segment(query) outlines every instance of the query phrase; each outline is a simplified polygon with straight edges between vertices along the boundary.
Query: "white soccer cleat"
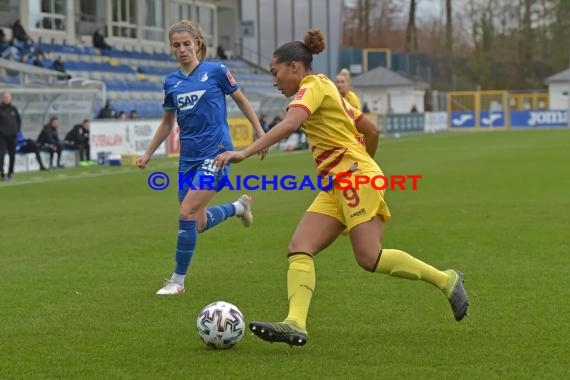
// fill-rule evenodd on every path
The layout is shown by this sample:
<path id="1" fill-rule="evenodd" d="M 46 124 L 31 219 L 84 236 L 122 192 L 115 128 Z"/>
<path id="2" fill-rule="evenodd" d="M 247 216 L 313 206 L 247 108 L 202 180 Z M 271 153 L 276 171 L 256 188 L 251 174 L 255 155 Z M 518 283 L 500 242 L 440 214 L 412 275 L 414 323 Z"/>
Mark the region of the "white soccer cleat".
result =
<path id="1" fill-rule="evenodd" d="M 185 290 L 184 286 L 181 285 L 176 283 L 172 280 L 171 279 L 166 281 L 164 287 L 157 291 L 156 295 L 173 295 L 182 294 L 186 291 Z"/>
<path id="2" fill-rule="evenodd" d="M 241 219 L 243 225 L 246 227 L 252 226 L 251 225 L 253 221 L 253 216 L 252 212 L 251 207 L 253 200 L 254 199 L 250 196 L 246 195 L 242 195 L 238 198 L 237 202 L 238 202 L 243 205 L 244 209 L 243 213 L 237 217 Z"/>

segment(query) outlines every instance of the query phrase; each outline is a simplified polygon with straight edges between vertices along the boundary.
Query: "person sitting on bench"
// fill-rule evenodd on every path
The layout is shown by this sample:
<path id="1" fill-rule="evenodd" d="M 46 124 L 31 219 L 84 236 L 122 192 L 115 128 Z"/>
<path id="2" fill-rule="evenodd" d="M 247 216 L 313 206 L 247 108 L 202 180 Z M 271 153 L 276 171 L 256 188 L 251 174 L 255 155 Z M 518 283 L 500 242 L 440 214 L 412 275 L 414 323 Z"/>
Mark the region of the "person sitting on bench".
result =
<path id="1" fill-rule="evenodd" d="M 83 166 L 88 166 L 90 162 L 90 147 L 89 136 L 90 120 L 85 118 L 81 124 L 77 124 L 69 131 L 65 137 L 64 142 L 64 148 L 76 149 L 79 151 L 80 165 Z"/>
<path id="2" fill-rule="evenodd" d="M 47 124 L 43 128 L 37 140 L 40 150 L 49 152 L 50 156 L 50 169 L 54 169 L 53 163 L 53 159 L 55 152 L 58 155 L 57 160 L 57 166 L 54 168 L 65 168 L 61 163 L 61 156 L 63 145 L 60 141 L 58 135 L 58 130 L 60 123 L 59 118 L 54 116 L 50 118 Z"/>
<path id="3" fill-rule="evenodd" d="M 17 153 L 27 154 L 28 153 L 34 153 L 37 161 L 40 167 L 40 170 L 43 171 L 48 170 L 43 164 L 40 153 L 40 150 L 38 145 L 33 139 L 29 139 L 25 138 L 21 130 L 17 134 Z"/>

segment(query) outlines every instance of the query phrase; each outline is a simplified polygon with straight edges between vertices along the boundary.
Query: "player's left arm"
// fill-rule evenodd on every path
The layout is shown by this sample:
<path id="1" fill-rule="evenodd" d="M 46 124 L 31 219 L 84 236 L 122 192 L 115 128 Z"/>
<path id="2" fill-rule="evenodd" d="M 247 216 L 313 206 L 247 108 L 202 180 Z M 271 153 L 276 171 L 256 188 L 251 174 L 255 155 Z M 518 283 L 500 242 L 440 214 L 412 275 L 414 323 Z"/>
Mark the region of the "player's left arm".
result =
<path id="1" fill-rule="evenodd" d="M 378 146 L 379 134 L 378 129 L 375 124 L 371 121 L 362 113 L 355 121 L 356 128 L 364 137 L 366 150 L 368 154 L 372 157 L 374 157 Z"/>
<path id="2" fill-rule="evenodd" d="M 265 134 L 265 133 L 260 123 L 256 113 L 253 107 L 247 98 L 239 88 L 230 95 L 237 105 L 241 111 L 243 115 L 247 118 L 254 128 L 259 138 Z"/>

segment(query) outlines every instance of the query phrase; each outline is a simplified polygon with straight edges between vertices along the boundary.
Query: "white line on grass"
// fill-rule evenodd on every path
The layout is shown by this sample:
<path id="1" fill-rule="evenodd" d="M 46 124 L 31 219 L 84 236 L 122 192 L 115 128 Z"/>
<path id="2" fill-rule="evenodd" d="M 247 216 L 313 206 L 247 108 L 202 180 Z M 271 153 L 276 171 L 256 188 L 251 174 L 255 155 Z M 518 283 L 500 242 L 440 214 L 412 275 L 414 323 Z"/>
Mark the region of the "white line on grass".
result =
<path id="1" fill-rule="evenodd" d="M 17 179 L 7 182 L 0 182 L 0 188 L 27 185 L 33 185 L 43 183 L 80 179 L 95 178 L 97 177 L 124 174 L 141 173 L 141 170 L 133 167 L 121 167 L 117 168 L 103 168 L 96 171 L 84 171 L 76 172 L 72 174 L 60 173 L 54 176 L 34 176 L 21 181 Z M 152 169 L 147 168 L 146 170 L 149 174 L 157 170 L 177 167 L 178 164 L 171 163 L 161 163 L 152 165 Z"/>
<path id="2" fill-rule="evenodd" d="M 0 182 L 0 189 L 16 186 L 31 185 L 60 181 L 91 178 L 123 174 L 141 173 L 141 170 L 134 167 L 102 167 L 97 170 L 84 170 L 70 174 L 64 172 L 65 170 L 54 175 L 47 175 L 43 176 L 35 175 L 25 179 L 17 179 L 7 182 Z M 149 175 L 153 172 L 169 168 L 174 168 L 178 167 L 178 161 L 169 161 L 165 162 L 153 162 L 152 166 L 145 168 Z M 293 155 L 302 154 L 310 154 L 308 150 L 288 151 L 282 151 L 272 150 L 266 159 L 270 159 L 272 155 L 280 158 Z"/>

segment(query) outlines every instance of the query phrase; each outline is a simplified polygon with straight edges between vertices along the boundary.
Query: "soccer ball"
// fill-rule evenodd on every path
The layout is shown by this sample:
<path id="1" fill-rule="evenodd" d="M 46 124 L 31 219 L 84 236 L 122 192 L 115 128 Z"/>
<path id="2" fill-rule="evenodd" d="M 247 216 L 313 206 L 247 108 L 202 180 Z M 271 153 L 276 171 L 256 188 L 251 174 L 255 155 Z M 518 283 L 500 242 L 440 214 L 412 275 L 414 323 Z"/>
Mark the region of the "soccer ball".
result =
<path id="1" fill-rule="evenodd" d="M 219 349 L 225 349 L 233 347 L 243 338 L 245 330 L 245 321 L 242 313 L 236 306 L 228 302 L 222 301 L 216 301 L 204 307 L 200 312 L 197 319 L 197 331 L 199 336 L 203 343 L 212 348 Z"/>

